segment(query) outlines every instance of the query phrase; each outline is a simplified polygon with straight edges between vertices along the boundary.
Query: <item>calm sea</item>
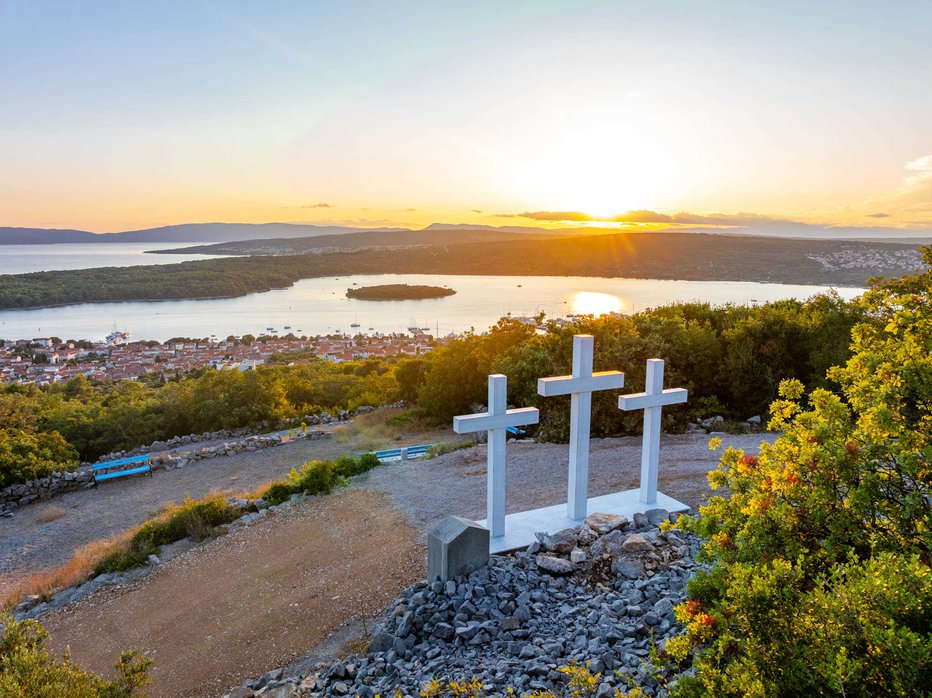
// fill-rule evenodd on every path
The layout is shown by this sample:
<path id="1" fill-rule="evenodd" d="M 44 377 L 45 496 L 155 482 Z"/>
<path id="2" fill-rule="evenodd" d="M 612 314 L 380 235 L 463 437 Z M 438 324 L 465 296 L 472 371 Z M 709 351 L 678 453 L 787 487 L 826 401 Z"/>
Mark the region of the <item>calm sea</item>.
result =
<path id="1" fill-rule="evenodd" d="M 35 310 L 0 311 L 0 338 L 17 339 L 50 336 L 99 340 L 115 329 L 129 331 L 131 338 L 163 340 L 178 336 L 201 337 L 268 333 L 270 328 L 279 333 L 315 335 L 336 332 L 398 332 L 417 326 L 444 335 L 473 328 L 482 332 L 503 316 L 532 316 L 542 311 L 550 318 L 586 313 L 631 312 L 674 302 L 701 300 L 717 304 L 731 303 L 744 304 L 791 298 L 804 298 L 826 291 L 827 287 L 737 282 L 708 282 L 580 277 L 542 277 L 423 275 L 364 275 L 299 280 L 292 288 L 228 299 L 87 304 Z M 198 258 L 194 256 L 141 254 L 153 245 L 111 244 L 99 245 L 0 246 L 0 271 L 13 272 L 89 267 L 163 263 Z M 456 295 L 430 300 L 381 302 L 346 299 L 347 287 L 389 283 L 407 283 L 446 286 L 457 291 Z M 862 292 L 861 288 L 837 288 L 840 296 L 851 299 Z"/>
<path id="2" fill-rule="evenodd" d="M 215 257 L 212 255 L 177 255 L 171 254 L 153 255 L 143 254 L 148 250 L 169 249 L 183 247 L 185 243 L 164 243 L 158 244 L 136 243 L 79 243 L 75 244 L 29 245 L 0 245 L 0 274 L 16 274 L 39 271 L 63 270 L 113 266 L 123 267 L 128 266 L 174 263 Z"/>

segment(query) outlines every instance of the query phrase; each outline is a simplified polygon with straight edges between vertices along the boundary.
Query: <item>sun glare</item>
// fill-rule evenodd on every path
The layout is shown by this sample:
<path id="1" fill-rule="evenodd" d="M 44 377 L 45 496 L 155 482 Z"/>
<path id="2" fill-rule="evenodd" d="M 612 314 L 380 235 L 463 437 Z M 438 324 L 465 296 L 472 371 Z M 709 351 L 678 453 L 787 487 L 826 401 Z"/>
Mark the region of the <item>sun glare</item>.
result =
<path id="1" fill-rule="evenodd" d="M 545 202 L 549 210 L 579 211 L 595 218 L 607 218 L 630 209 L 645 207 L 655 199 L 658 187 L 665 188 L 669 185 L 674 168 L 665 155 L 647 136 L 638 116 L 617 107 L 582 110 L 573 123 L 558 135 L 540 141 L 541 147 L 535 155 L 513 168 L 513 183 L 524 197 Z"/>
<path id="2" fill-rule="evenodd" d="M 598 316 L 614 312 L 620 312 L 623 307 L 622 300 L 618 297 L 610 294 L 595 292 L 579 292 L 575 294 L 570 303 L 574 314 L 583 315 L 590 315 Z"/>

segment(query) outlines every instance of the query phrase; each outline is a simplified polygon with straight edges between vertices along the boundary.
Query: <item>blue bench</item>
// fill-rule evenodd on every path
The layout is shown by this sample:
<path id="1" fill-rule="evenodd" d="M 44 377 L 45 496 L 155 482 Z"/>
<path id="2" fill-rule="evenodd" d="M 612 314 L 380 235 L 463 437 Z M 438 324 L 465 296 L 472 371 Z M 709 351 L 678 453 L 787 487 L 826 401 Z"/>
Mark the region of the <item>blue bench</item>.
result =
<path id="1" fill-rule="evenodd" d="M 97 463 L 92 466 L 92 470 L 94 474 L 94 483 L 95 488 L 99 482 L 120 477 L 137 474 L 148 473 L 151 478 L 152 470 L 149 461 L 149 455 L 140 455 L 102 462 Z M 118 470 L 111 470 L 115 468 L 122 468 Z"/>
<path id="2" fill-rule="evenodd" d="M 406 451 L 405 458 L 409 459 L 422 457 L 427 455 L 432 445 L 428 444 L 422 445 L 401 448 L 396 448 L 377 451 L 373 452 L 379 460 L 383 462 L 403 459 L 403 451 Z"/>

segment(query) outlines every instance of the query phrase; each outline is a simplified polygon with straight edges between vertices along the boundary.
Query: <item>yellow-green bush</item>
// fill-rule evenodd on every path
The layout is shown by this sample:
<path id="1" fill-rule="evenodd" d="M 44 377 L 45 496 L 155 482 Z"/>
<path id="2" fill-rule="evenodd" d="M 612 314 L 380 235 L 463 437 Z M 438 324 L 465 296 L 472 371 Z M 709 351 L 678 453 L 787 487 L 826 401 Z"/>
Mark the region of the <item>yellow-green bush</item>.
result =
<path id="1" fill-rule="evenodd" d="M 803 404 L 803 385 L 798 381 L 784 381 L 780 399 L 773 404 L 771 427 L 784 433 L 773 445 L 762 444 L 758 457 L 729 448 L 708 479 L 713 489 L 726 488 L 730 495 L 712 497 L 696 517 L 683 517 L 677 524 L 704 537 L 703 556 L 717 567 L 691 580 L 688 600 L 676 610 L 687 631 L 666 643 L 666 652 L 673 661 L 696 666 L 696 677 L 682 680 L 674 692 L 677 696 L 912 696 L 932 694 L 932 505 L 932 271 L 874 287 L 859 303 L 869 321 L 853 329 L 852 356 L 845 365 L 828 372 L 840 387 L 840 394 L 817 388 Z M 925 249 L 925 260 L 932 264 L 932 249 Z"/>
<path id="2" fill-rule="evenodd" d="M 121 677 L 115 681 L 108 681 L 91 674 L 72 662 L 67 654 L 61 661 L 52 656 L 44 646 L 48 635 L 39 623 L 29 620 L 19 622 L 8 615 L 0 617 L 2 632 L 0 638 L 0 698 L 127 698 L 139 694 L 139 689 L 148 683 L 147 671 L 152 661 L 133 652 L 124 652 L 116 666 Z"/>

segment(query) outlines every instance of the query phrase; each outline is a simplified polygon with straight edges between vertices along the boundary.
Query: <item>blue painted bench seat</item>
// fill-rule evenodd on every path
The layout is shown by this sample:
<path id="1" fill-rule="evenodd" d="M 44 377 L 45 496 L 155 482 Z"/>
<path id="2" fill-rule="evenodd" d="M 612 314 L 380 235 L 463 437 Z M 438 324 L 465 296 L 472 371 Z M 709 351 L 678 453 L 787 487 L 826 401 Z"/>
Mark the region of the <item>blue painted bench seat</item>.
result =
<path id="1" fill-rule="evenodd" d="M 94 473 L 94 483 L 96 487 L 99 482 L 110 479 L 131 475 L 147 473 L 152 477 L 152 470 L 149 461 L 149 455 L 140 455 L 102 462 L 97 463 L 92 466 L 92 470 Z M 115 468 L 123 468 L 118 470 L 112 470 Z M 137 466 L 127 468 L 124 466 Z"/>
<path id="2" fill-rule="evenodd" d="M 402 456 L 402 448 L 395 448 L 372 452 L 381 461 L 401 460 Z M 421 457 L 427 455 L 431 445 L 427 444 L 425 445 L 412 446 L 406 448 L 408 459 Z M 364 455 L 362 452 L 358 455 Z"/>

